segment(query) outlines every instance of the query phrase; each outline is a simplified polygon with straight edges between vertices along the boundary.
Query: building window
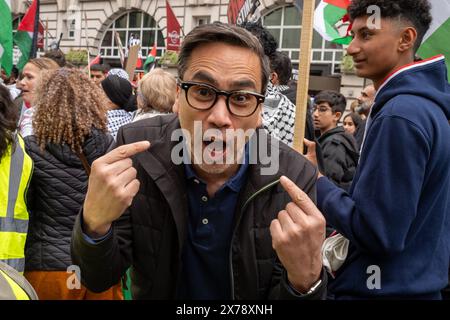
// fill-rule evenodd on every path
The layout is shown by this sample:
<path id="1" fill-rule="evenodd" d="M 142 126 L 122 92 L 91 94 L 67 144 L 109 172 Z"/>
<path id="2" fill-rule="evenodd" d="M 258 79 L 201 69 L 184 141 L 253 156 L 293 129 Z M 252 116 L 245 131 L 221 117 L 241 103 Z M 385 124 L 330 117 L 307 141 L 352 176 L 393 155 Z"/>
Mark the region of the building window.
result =
<path id="1" fill-rule="evenodd" d="M 205 24 L 209 24 L 210 22 L 210 16 L 197 16 L 199 17 L 194 17 L 195 25 L 195 26 L 199 26 Z"/>
<path id="2" fill-rule="evenodd" d="M 73 19 L 69 21 L 68 26 L 68 38 L 70 39 L 74 39 L 75 37 L 76 24 L 76 20 L 74 19 Z"/>
<path id="3" fill-rule="evenodd" d="M 141 44 L 142 57 L 147 57 L 151 50 L 155 42 L 157 46 L 157 56 L 160 57 L 165 50 L 165 42 L 164 37 L 154 18 L 144 12 L 136 11 L 126 13 L 115 20 L 111 24 L 105 32 L 102 39 L 100 49 L 100 53 L 104 58 L 115 59 L 119 59 L 119 46 L 116 40 L 115 33 L 117 32 L 124 48 L 126 48 L 130 41 L 130 39 L 139 39 Z"/>
<path id="4" fill-rule="evenodd" d="M 299 58 L 299 53 L 302 17 L 302 13 L 294 6 L 279 7 L 262 17 L 264 26 L 269 30 L 278 42 L 279 50 L 287 53 L 291 59 L 294 66 L 298 68 Z M 312 51 L 312 63 L 327 64 L 331 66 L 331 74 L 338 73 L 343 54 L 343 50 L 342 45 L 336 44 L 326 41 L 314 29 Z"/>

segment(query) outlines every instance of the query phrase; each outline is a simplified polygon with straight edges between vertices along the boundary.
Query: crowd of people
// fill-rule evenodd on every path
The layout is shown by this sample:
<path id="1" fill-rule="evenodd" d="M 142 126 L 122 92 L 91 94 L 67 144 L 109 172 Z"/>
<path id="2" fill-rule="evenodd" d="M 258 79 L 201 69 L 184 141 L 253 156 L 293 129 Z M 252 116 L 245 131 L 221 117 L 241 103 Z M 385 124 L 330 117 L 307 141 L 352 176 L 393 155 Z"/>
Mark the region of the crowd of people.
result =
<path id="1" fill-rule="evenodd" d="M 133 299 L 376 299 L 440 299 L 447 294 L 450 253 L 450 91 L 443 56 L 421 61 L 415 53 L 431 22 L 429 1 L 353 0 L 349 8 L 353 40 L 346 51 L 354 58 L 357 75 L 370 81 L 347 113 L 347 100 L 340 92 L 325 90 L 308 99 L 304 155 L 292 149 L 296 115 L 296 83 L 292 79 L 292 63 L 267 29 L 256 23 L 234 26 L 217 22 L 196 27 L 184 39 L 179 55 L 177 78 L 161 68 L 155 68 L 135 83 L 124 70 L 101 64 L 91 66 L 90 73 L 66 63 L 62 51 L 50 52 L 42 57 L 29 60 L 23 70 L 14 70 L 9 77 L 3 71 L 0 91 L 0 261 L 24 275 L 41 299 L 121 300 L 131 295 Z M 381 29 L 367 28 L 367 8 L 373 4 L 381 8 Z M 68 287 L 68 268 L 78 267 L 80 286 Z M 274 160 L 278 169 L 274 172 L 264 171 Z M 246 132 L 242 140 L 236 132 Z"/>

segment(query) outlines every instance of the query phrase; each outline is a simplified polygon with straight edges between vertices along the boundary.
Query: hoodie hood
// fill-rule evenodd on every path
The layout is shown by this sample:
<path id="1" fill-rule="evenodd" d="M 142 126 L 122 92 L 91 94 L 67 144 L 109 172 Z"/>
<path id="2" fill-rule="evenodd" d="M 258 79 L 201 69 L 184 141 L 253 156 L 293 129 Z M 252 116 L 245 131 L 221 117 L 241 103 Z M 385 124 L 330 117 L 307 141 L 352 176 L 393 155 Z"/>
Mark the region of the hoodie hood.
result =
<path id="1" fill-rule="evenodd" d="M 420 96 L 431 101 L 442 109 L 447 119 L 450 119 L 450 85 L 448 82 L 446 65 L 444 56 L 439 56 L 424 60 L 405 66 L 395 71 L 388 76 L 377 92 L 372 112 L 373 117 L 379 112 L 386 102 L 399 95 L 411 95 Z"/>

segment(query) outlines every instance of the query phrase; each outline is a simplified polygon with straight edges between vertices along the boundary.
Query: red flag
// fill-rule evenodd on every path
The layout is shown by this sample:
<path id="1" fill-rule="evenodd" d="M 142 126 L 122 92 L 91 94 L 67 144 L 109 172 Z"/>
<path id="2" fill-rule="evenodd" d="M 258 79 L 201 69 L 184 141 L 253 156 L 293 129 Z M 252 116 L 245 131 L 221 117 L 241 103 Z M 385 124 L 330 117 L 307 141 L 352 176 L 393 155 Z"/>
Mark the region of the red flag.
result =
<path id="1" fill-rule="evenodd" d="M 351 0 L 325 0 L 323 1 L 332 5 L 343 9 L 347 9 L 350 4 Z"/>
<path id="2" fill-rule="evenodd" d="M 151 56 L 155 58 L 156 58 L 157 52 L 156 42 L 155 42 L 150 53 Z"/>
<path id="3" fill-rule="evenodd" d="M 25 15 L 22 19 L 18 27 L 17 31 L 24 31 L 28 32 L 33 33 L 35 29 L 35 20 L 37 16 L 38 18 L 39 12 L 39 2 L 38 0 L 34 0 Z"/>
<path id="4" fill-rule="evenodd" d="M 136 69 L 142 69 L 143 64 L 142 59 L 143 58 L 138 58 L 136 65 Z"/>
<path id="5" fill-rule="evenodd" d="M 97 64 L 99 64 L 101 59 L 101 55 L 100 54 L 96 56 L 89 64 L 89 68 L 90 68 L 94 65 Z"/>
<path id="6" fill-rule="evenodd" d="M 240 12 L 245 2 L 245 0 L 230 0 L 229 2 L 227 14 L 228 18 L 228 22 L 229 24 L 233 24 L 235 25 Z"/>
<path id="7" fill-rule="evenodd" d="M 170 6 L 170 5 L 167 0 L 166 1 L 166 5 L 167 27 L 167 50 L 178 51 L 179 51 L 180 47 L 180 34 L 181 28 L 179 23 Z"/>

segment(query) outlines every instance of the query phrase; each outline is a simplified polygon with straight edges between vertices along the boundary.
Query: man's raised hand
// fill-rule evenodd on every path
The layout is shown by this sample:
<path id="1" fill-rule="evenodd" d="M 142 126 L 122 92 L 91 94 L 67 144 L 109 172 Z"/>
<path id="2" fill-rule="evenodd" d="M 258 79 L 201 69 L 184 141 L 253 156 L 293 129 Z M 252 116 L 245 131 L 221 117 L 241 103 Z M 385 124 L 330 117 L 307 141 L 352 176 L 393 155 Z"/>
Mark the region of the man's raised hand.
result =
<path id="1" fill-rule="evenodd" d="M 151 146 L 147 140 L 120 146 L 94 161 L 92 165 L 91 172 L 89 179 L 88 189 L 83 208 L 84 231 L 91 237 L 98 237 L 106 234 L 109 230 L 113 221 L 119 218 L 123 213 L 131 204 L 134 197 L 137 193 L 139 189 L 139 182 L 136 178 L 137 171 L 132 165 L 131 157 L 136 154 L 146 150 Z"/>
<path id="2" fill-rule="evenodd" d="M 287 272 L 289 281 L 293 287 L 302 293 L 306 293 L 314 284 L 319 279 L 322 268 L 322 257 L 321 250 L 325 237 L 325 229 L 326 223 L 324 217 L 307 195 L 288 178 L 283 176 L 280 180 L 281 185 L 288 193 L 293 201 L 286 205 L 285 210 L 280 211 L 278 215 L 278 219 L 274 219 L 271 224 L 270 229 L 272 237 L 272 245 Z"/>

